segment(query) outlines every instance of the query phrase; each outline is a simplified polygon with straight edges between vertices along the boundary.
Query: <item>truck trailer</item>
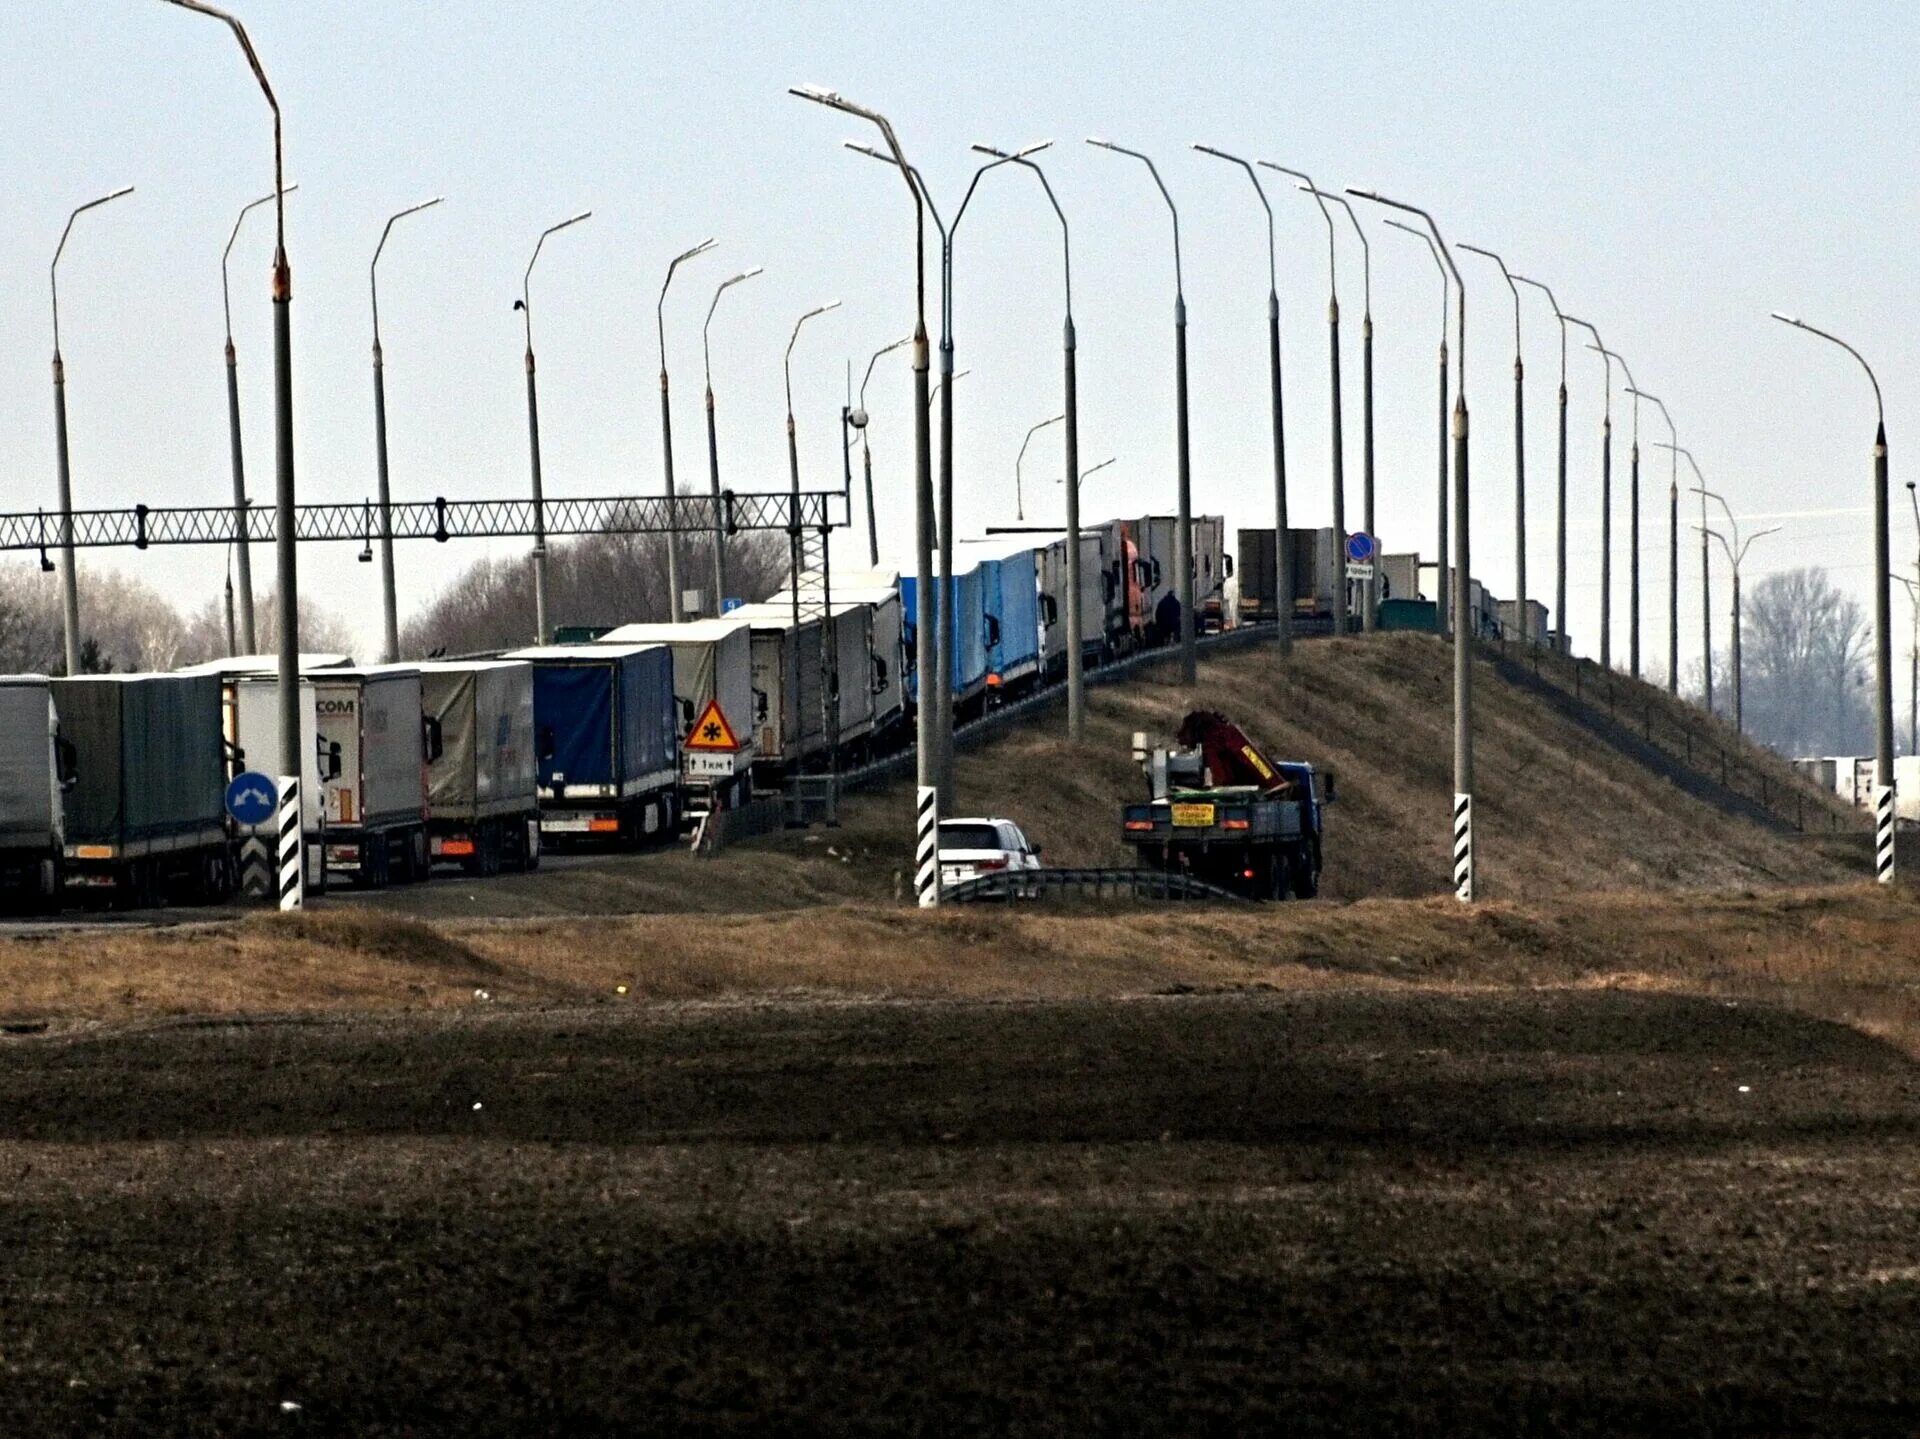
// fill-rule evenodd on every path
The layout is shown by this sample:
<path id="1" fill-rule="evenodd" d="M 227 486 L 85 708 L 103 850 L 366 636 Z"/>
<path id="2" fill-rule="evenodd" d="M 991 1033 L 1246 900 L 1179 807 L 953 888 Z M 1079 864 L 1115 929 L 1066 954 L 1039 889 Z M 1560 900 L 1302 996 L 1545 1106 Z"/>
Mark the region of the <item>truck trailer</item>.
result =
<path id="1" fill-rule="evenodd" d="M 97 894 L 132 907 L 173 899 L 216 904 L 231 895 L 235 880 L 234 851 L 225 809 L 227 766 L 222 734 L 222 685 L 215 675 L 113 674 L 55 679 L 50 686 L 61 738 L 72 744 L 75 784 L 65 793 L 61 881 L 67 891 Z"/>
<path id="2" fill-rule="evenodd" d="M 42 675 L 0 676 L 0 896 L 10 907 L 37 911 L 53 907 L 59 900 L 65 842 L 64 799 L 75 782 L 73 746 L 62 738 L 49 680 Z"/>
<path id="3" fill-rule="evenodd" d="M 477 660 L 434 662 L 419 665 L 423 719 L 428 737 L 427 826 L 430 861 L 457 865 L 472 875 L 491 876 L 506 868 L 526 872 L 537 869 L 541 852 L 534 730 L 533 669 L 525 662 Z"/>
<path id="4" fill-rule="evenodd" d="M 1002 536 L 956 544 L 956 569 L 960 563 L 960 551 L 976 563 L 981 574 L 987 663 L 986 685 L 990 696 L 997 700 L 1021 693 L 1036 684 L 1041 675 L 1041 635 L 1038 545 L 1029 537 Z"/>
<path id="5" fill-rule="evenodd" d="M 320 669 L 312 672 L 318 739 L 325 756 L 322 801 L 327 826 L 322 850 L 328 873 L 370 887 L 426 880 L 431 863 L 427 824 L 427 767 L 439 752 L 438 726 L 427 725 L 423 712 L 421 674 L 416 666 L 377 666 L 360 669 Z"/>
<path id="6" fill-rule="evenodd" d="M 751 796 L 751 768 L 755 755 L 753 658 L 750 621 L 731 614 L 679 624 L 647 623 L 621 626 L 602 634 L 599 642 L 617 644 L 665 644 L 671 652 L 678 731 L 685 741 L 712 704 L 718 704 L 722 717 L 742 747 L 734 753 L 682 747 L 680 757 L 681 812 L 685 814 L 737 806 Z"/>
<path id="7" fill-rule="evenodd" d="M 679 751 L 672 654 L 668 646 L 599 644 L 533 647 L 503 656 L 533 665 L 536 757 L 542 840 L 564 844 L 596 842 L 630 847 L 675 835 L 679 814 Z"/>

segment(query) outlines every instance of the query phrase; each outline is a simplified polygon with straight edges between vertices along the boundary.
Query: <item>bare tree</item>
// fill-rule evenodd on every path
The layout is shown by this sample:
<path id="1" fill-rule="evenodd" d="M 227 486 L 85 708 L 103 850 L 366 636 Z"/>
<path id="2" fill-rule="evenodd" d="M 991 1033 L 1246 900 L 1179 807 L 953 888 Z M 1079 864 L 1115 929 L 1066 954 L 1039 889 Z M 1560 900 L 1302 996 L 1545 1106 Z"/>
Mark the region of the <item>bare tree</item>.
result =
<path id="1" fill-rule="evenodd" d="M 552 544 L 549 556 L 550 621 L 556 626 L 614 627 L 622 624 L 666 621 L 670 614 L 664 535 L 595 535 Z M 486 560 L 474 562 L 402 628 L 401 654 L 418 659 L 434 653 L 461 654 L 516 648 L 526 645 L 535 627 L 531 589 L 525 560 Z M 783 534 L 762 533 L 733 536 L 727 543 L 727 571 L 733 595 L 750 600 L 763 599 L 784 584 L 788 568 L 788 544 Z"/>
<path id="2" fill-rule="evenodd" d="M 1743 633 L 1744 711 L 1748 731 L 1757 739 L 1788 755 L 1860 754 L 1870 752 L 1873 729 L 1869 699 L 1867 664 L 1871 635 L 1861 604 L 1835 587 L 1823 567 L 1807 567 L 1766 576 L 1747 588 L 1742 609 Z"/>

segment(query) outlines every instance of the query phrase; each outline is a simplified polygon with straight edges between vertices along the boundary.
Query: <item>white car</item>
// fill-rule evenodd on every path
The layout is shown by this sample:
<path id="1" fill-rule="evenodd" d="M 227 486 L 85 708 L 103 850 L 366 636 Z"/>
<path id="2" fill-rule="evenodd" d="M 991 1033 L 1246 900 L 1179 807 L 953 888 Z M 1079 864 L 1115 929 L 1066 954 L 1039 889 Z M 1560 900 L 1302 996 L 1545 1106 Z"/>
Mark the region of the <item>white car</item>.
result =
<path id="1" fill-rule="evenodd" d="M 949 885 L 1011 870 L 1040 870 L 1040 848 L 1029 843 L 1017 823 L 1001 818 L 964 818 L 940 822 L 938 856 L 943 884 Z"/>

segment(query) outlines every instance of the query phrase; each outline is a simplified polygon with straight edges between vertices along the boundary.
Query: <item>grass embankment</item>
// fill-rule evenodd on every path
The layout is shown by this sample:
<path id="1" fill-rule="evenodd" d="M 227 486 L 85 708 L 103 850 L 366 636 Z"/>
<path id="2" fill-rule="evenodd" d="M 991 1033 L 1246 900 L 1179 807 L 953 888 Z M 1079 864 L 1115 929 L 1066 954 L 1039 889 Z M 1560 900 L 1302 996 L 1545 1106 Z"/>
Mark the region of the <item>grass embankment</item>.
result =
<path id="1" fill-rule="evenodd" d="M 1008 1000 L 1131 995 L 1256 986 L 1290 989 L 1336 986 L 1525 987 L 1580 985 L 1647 987 L 1761 999 L 1851 1024 L 1920 1051 L 1920 897 L 1859 885 L 1723 895 L 1592 893 L 1522 905 L 1494 902 L 1466 909 L 1449 899 L 1235 909 L 1114 907 L 1098 913 L 968 907 L 927 914 L 895 907 L 855 906 L 728 916 L 653 916 L 427 923 L 348 910 L 153 931 L 69 932 L 0 943 L 0 1020 L 12 1025 L 137 1022 L 162 1016 L 426 1009 L 478 1004 L 561 1004 L 760 999 L 799 994 L 871 998 Z"/>

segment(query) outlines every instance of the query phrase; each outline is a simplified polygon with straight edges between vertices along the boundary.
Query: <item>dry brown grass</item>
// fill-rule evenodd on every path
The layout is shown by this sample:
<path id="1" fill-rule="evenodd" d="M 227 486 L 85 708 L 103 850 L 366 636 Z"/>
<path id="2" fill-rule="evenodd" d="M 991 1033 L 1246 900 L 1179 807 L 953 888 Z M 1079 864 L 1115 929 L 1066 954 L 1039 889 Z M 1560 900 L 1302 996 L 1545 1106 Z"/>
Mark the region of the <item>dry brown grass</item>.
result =
<path id="1" fill-rule="evenodd" d="M 1854 1024 L 1920 1052 L 1920 898 L 1864 885 L 1715 895 L 1596 893 L 1465 908 L 1446 898 L 1237 909 L 1113 907 L 1097 913 L 966 907 L 930 913 L 883 905 L 721 916 L 674 915 L 430 923 L 344 911 L 156 931 L 73 933 L 0 943 L 6 1023 L 129 1022 L 165 1015 L 432 1008 L 481 1002 L 526 1004 L 768 998 L 797 993 L 865 998 L 1022 1000 L 1238 987 L 1604 985 L 1658 987 L 1763 999 Z"/>
<path id="2" fill-rule="evenodd" d="M 1392 634 L 1299 644 L 1284 668 L 1270 648 L 1251 649 L 1207 659 L 1192 690 L 1171 683 L 1171 664 L 1156 666 L 1124 685 L 1091 689 L 1087 745 L 1076 752 L 1061 737 L 1065 714 L 1059 704 L 1029 724 L 959 754 L 955 778 L 960 812 L 1014 816 L 1056 864 L 1126 864 L 1118 833 L 1119 806 L 1141 794 L 1144 782 L 1130 760 L 1130 734 L 1142 729 L 1163 742 L 1187 710 L 1202 705 L 1227 712 L 1275 755 L 1307 760 L 1338 773 L 1338 802 L 1328 814 L 1325 893 L 1345 899 L 1439 895 L 1450 890 L 1452 652 L 1429 636 Z M 1521 899 L 1602 889 L 1726 889 L 1839 882 L 1867 872 L 1865 847 L 1825 844 L 1774 831 L 1688 795 L 1481 664 L 1476 667 L 1476 832 L 1481 893 L 1492 899 Z M 840 839 L 871 869 L 877 898 L 905 864 L 911 832 L 910 790 L 903 784 L 847 800 Z M 1652 687 L 1616 680 L 1623 704 L 1666 704 Z M 1782 786 L 1792 782 L 1787 766 L 1768 756 Z"/>

